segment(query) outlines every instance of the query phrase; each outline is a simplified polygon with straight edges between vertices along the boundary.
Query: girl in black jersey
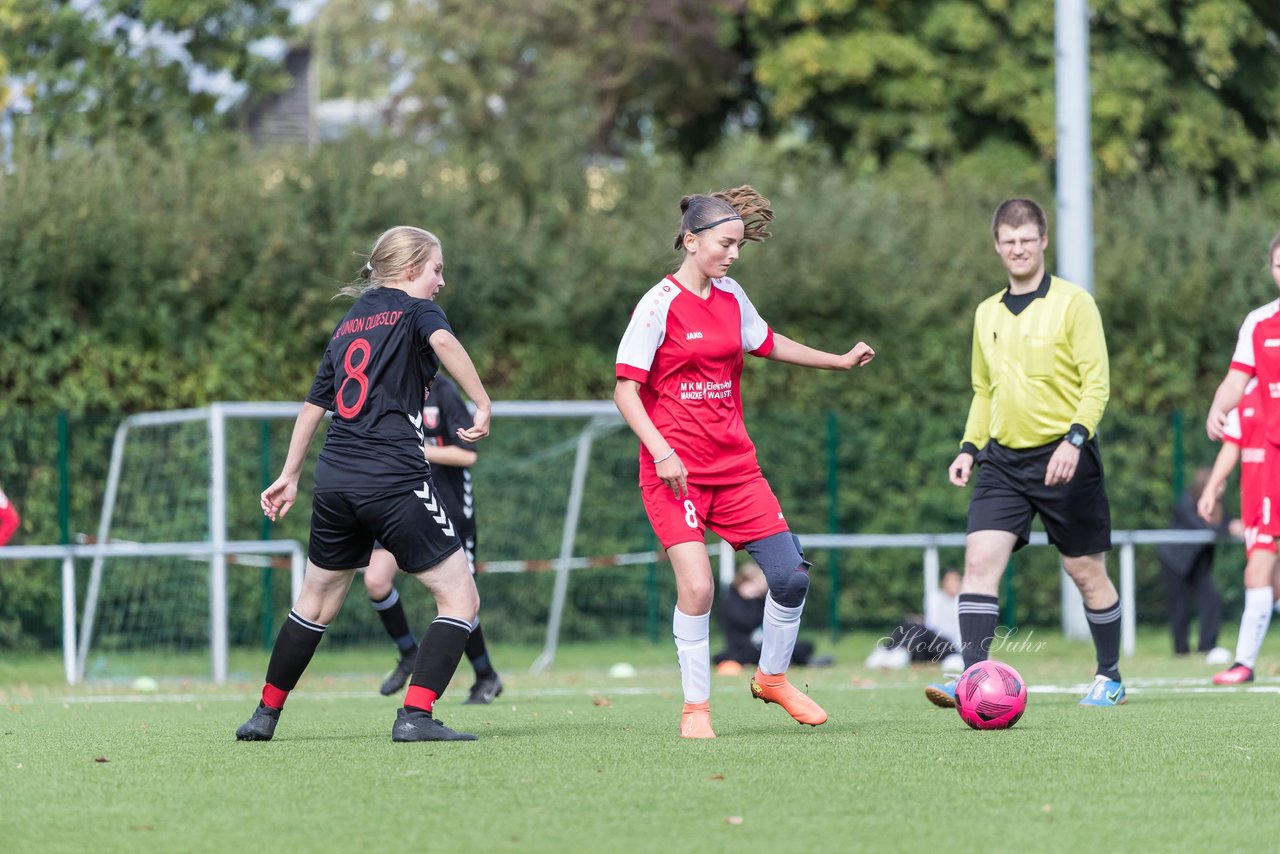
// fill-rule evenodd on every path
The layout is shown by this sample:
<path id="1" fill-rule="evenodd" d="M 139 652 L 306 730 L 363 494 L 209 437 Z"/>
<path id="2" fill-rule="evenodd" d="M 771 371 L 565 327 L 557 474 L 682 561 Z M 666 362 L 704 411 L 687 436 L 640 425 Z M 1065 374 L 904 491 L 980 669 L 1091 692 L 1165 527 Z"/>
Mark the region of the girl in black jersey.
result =
<path id="1" fill-rule="evenodd" d="M 314 382 L 296 422 L 281 476 L 260 495 L 263 513 L 273 520 L 283 517 L 296 501 L 301 470 L 310 443 L 327 410 L 335 412 L 316 466 L 308 566 L 301 592 L 278 636 L 269 662 L 261 702 L 252 717 L 235 732 L 239 740 L 271 740 L 286 698 L 301 677 L 329 623 L 336 615 L 358 569 L 367 566 L 375 539 L 434 594 L 439 615 L 428 629 L 417 654 L 410 686 L 392 729 L 392 741 L 475 740 L 473 735 L 456 732 L 433 718 L 431 710 L 458 667 L 480 600 L 460 542 L 431 479 L 423 452 L 422 393 L 443 363 L 476 406 L 470 427 L 457 429 L 459 439 L 472 443 L 488 435 L 491 403 L 471 361 L 433 297 L 444 286 L 442 250 L 437 237 L 422 229 L 403 226 L 389 229 L 375 243 L 358 285 L 342 290 L 357 299 L 331 337 Z"/>

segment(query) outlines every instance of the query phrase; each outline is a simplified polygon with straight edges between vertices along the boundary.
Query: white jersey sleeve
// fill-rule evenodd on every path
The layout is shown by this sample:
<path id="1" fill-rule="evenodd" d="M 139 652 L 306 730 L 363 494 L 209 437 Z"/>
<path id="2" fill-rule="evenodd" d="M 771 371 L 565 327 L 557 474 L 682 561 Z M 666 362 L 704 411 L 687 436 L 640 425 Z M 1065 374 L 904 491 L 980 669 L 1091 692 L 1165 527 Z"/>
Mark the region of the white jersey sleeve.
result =
<path id="1" fill-rule="evenodd" d="M 1256 372 L 1256 364 L 1253 343 L 1253 332 L 1258 323 L 1275 315 L 1280 309 L 1280 298 L 1250 312 L 1246 317 L 1239 331 L 1236 347 L 1232 357 L 1231 364 L 1232 369 L 1240 370 L 1252 375 Z"/>
<path id="2" fill-rule="evenodd" d="M 672 302 L 679 294 L 679 289 L 665 280 L 652 287 L 637 304 L 619 345 L 616 360 L 616 377 L 643 383 L 647 378 L 657 351 L 665 339 L 667 315 Z"/>
<path id="3" fill-rule="evenodd" d="M 732 295 L 739 304 L 741 317 L 741 330 L 743 350 L 755 356 L 766 356 L 773 348 L 773 332 L 760 315 L 740 285 L 733 279 L 726 277 L 714 281 L 713 284 Z"/>
<path id="4" fill-rule="evenodd" d="M 1223 440 L 1239 446 L 1242 442 L 1242 427 L 1238 408 L 1232 408 L 1227 415 L 1226 422 L 1223 432 Z"/>

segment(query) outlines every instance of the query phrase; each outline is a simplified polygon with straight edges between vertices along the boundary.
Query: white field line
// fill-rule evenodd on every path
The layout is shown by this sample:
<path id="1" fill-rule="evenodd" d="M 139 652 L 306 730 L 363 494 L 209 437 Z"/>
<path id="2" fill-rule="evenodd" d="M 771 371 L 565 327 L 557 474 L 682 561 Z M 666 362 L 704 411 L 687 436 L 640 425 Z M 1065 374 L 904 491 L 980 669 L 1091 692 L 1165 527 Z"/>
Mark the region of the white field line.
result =
<path id="1" fill-rule="evenodd" d="M 68 705 L 243 702 L 259 700 L 259 694 L 239 692 L 195 693 L 168 693 L 158 691 L 123 693 L 51 696 L 43 698 L 7 696 L 0 691 L 0 705 Z M 1280 678 L 1264 678 L 1242 687 L 1214 687 L 1206 678 L 1137 678 L 1125 681 L 1126 691 L 1132 694 L 1200 694 L 1207 695 L 1231 693 L 1280 694 Z M 619 682 L 602 682 L 591 688 L 521 688 L 512 685 L 510 695 L 499 702 L 503 705 L 544 698 L 570 697 L 649 696 L 677 693 L 679 686 L 678 678 L 669 685 L 657 686 L 623 684 Z M 298 691 L 297 697 L 312 700 L 370 699 L 385 703 L 385 699 L 373 689 L 362 691 L 309 691 L 304 688 Z M 901 688 L 922 689 L 923 685 L 896 683 L 883 684 L 869 680 L 821 686 L 821 691 L 870 691 Z M 1082 695 L 1089 687 L 1089 682 L 1060 685 L 1028 685 L 1031 694 L 1065 694 Z M 737 683 L 717 685 L 713 689 L 716 693 L 725 694 L 743 690 Z"/>

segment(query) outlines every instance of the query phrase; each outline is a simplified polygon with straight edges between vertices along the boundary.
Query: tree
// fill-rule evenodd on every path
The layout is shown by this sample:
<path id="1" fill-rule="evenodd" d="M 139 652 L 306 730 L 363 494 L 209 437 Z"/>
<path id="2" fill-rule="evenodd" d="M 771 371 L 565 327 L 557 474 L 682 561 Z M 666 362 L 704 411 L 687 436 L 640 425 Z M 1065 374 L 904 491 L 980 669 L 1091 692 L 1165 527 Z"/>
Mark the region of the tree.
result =
<path id="1" fill-rule="evenodd" d="M 531 144 L 554 144 L 557 139 L 586 154 L 620 155 L 638 142 L 660 147 L 671 144 L 691 155 L 715 143 L 729 113 L 739 105 L 750 82 L 736 46 L 738 0 L 646 0 L 492 0 L 479 4 L 465 0 L 441 0 L 433 3 L 393 0 L 371 6 L 364 0 L 332 0 L 317 22 L 323 60 L 321 86 L 323 97 L 352 97 L 380 103 L 389 125 L 430 130 L 431 135 L 489 149 L 505 144 L 527 156 Z"/>
<path id="2" fill-rule="evenodd" d="M 48 138 L 80 134 L 95 137 L 110 129 L 129 128 L 157 132 L 171 119 L 203 126 L 217 122 L 221 111 L 239 96 L 275 91 L 288 83 L 277 61 L 250 48 L 267 38 L 289 36 L 288 9 L 272 0 L 0 0 L 0 91 L 0 105 L 7 111 L 30 113 Z"/>
<path id="3" fill-rule="evenodd" d="M 748 0 L 746 26 L 759 59 L 755 72 L 768 113 L 774 120 L 804 127 L 840 155 L 881 163 L 904 154 L 935 165 L 988 147 L 1014 145 L 1045 161 L 1055 157 L 1054 74 L 1054 19 L 1050 3 L 1016 3 L 1011 0 L 825 0 Z M 1274 143 L 1280 130 L 1280 103 L 1273 97 L 1280 80 L 1280 11 L 1266 0 L 1096 0 L 1092 5 L 1091 53 L 1093 136 L 1100 173 L 1116 177 L 1192 170 L 1217 187 L 1234 188 L 1280 175 L 1280 156 Z"/>

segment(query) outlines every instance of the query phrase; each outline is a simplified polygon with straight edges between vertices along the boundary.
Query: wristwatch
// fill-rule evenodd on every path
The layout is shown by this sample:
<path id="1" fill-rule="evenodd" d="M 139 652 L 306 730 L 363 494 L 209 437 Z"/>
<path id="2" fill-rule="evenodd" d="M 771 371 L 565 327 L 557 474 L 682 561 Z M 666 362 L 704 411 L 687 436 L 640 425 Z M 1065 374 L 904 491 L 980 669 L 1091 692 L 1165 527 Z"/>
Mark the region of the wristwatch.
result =
<path id="1" fill-rule="evenodd" d="M 1088 437 L 1088 430 L 1081 425 L 1073 424 L 1071 428 L 1064 438 L 1069 443 L 1078 449 L 1082 448 Z"/>

